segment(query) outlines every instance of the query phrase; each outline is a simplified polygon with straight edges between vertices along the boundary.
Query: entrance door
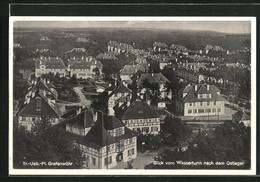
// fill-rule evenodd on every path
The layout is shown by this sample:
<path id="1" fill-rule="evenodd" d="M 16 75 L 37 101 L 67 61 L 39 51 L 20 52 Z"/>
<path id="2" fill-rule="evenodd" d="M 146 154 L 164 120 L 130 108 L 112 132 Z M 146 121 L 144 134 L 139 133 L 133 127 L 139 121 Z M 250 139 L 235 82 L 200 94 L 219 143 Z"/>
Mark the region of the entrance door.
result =
<path id="1" fill-rule="evenodd" d="M 118 155 L 117 153 L 116 160 L 117 162 L 121 162 L 123 159 L 123 153 L 119 153 Z"/>

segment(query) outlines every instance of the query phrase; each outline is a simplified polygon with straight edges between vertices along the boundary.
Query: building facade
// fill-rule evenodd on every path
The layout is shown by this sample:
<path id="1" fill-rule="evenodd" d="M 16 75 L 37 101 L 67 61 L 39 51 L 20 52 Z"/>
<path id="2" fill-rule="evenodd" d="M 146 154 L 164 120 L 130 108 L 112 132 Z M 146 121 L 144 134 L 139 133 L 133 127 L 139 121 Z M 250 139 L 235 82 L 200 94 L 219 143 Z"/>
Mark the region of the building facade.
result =
<path id="1" fill-rule="evenodd" d="M 66 68 L 64 63 L 62 59 L 57 57 L 58 58 L 48 57 L 49 58 L 43 57 L 39 57 L 41 58 L 35 59 L 35 75 L 36 77 L 40 77 L 43 74 L 53 73 L 55 76 L 58 73 L 60 77 L 65 77 L 66 75 Z"/>
<path id="2" fill-rule="evenodd" d="M 48 99 L 41 94 L 42 93 L 38 93 L 30 100 L 29 100 L 19 112 L 17 115 L 18 119 L 18 126 L 20 127 L 24 127 L 26 131 L 31 131 L 32 127 L 33 127 L 34 123 L 40 120 L 48 120 L 50 121 L 52 125 L 58 124 L 59 123 L 59 119 L 61 115 L 60 112 L 56 106 L 52 104 L 50 99 Z"/>
<path id="3" fill-rule="evenodd" d="M 186 86 L 179 94 L 176 100 L 176 108 L 177 112 L 178 112 L 185 116 L 204 116 L 223 115 L 224 113 L 225 103 L 225 99 L 220 95 L 220 91 L 216 86 L 212 85 L 206 85 L 196 84 L 198 85 L 190 86 Z"/>
<path id="4" fill-rule="evenodd" d="M 83 111 L 67 121 L 66 125 L 66 129 L 69 133 L 76 145 L 78 145 L 86 159 L 85 164 L 87 168 L 94 169 L 108 169 L 112 168 L 116 166 L 118 162 L 126 162 L 133 159 L 137 158 L 137 141 L 136 134 L 125 126 L 121 121 L 113 116 L 105 115 L 100 113 L 95 115 L 90 111 Z"/>

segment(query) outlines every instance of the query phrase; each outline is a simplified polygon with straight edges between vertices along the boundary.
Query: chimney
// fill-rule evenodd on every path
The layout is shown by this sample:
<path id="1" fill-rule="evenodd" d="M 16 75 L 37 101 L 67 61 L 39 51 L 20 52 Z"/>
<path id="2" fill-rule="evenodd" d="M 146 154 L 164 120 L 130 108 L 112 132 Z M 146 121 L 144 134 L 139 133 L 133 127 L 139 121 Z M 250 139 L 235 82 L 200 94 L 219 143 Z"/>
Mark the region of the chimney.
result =
<path id="1" fill-rule="evenodd" d="M 49 59 L 50 61 L 50 57 L 49 55 Z"/>
<path id="2" fill-rule="evenodd" d="M 198 86 L 196 84 L 195 86 L 195 91 L 199 90 L 198 89 Z"/>
<path id="3" fill-rule="evenodd" d="M 151 72 L 153 78 L 154 74 L 152 71 L 152 74 Z"/>
<path id="4" fill-rule="evenodd" d="M 207 90 L 209 90 L 209 84 L 207 84 Z"/>
<path id="5" fill-rule="evenodd" d="M 47 91 L 43 90 L 43 96 L 46 97 L 46 92 Z"/>
<path id="6" fill-rule="evenodd" d="M 74 55 L 73 60 L 75 60 L 75 56 Z"/>
<path id="7" fill-rule="evenodd" d="M 58 57 L 55 58 L 58 60 Z"/>
<path id="8" fill-rule="evenodd" d="M 131 106 L 130 105 L 130 99 L 127 99 L 127 107 Z"/>
<path id="9" fill-rule="evenodd" d="M 50 84 L 50 80 L 48 78 L 47 80 L 47 84 Z"/>
<path id="10" fill-rule="evenodd" d="M 51 98 L 49 96 L 47 99 L 48 104 L 51 105 L 52 105 L 51 100 Z"/>
<path id="11" fill-rule="evenodd" d="M 43 79 L 44 83 L 46 83 L 46 78 Z"/>
<path id="12" fill-rule="evenodd" d="M 41 59 L 42 61 L 42 56 L 40 57 Z"/>
<path id="13" fill-rule="evenodd" d="M 149 98 L 147 101 L 148 106 L 149 105 L 151 104 L 151 100 Z"/>
<path id="14" fill-rule="evenodd" d="M 85 128 L 87 124 L 86 111 L 85 109 L 84 111 L 84 128 Z"/>
<path id="15" fill-rule="evenodd" d="M 97 62 L 96 59 L 94 63 L 96 66 Z"/>
<path id="16" fill-rule="evenodd" d="M 83 55 L 82 57 L 82 61 L 84 59 Z"/>
<path id="17" fill-rule="evenodd" d="M 34 82 L 35 86 L 37 83 L 37 81 L 35 79 Z"/>
<path id="18" fill-rule="evenodd" d="M 77 115 L 81 113 L 81 107 L 79 107 L 76 112 Z"/>

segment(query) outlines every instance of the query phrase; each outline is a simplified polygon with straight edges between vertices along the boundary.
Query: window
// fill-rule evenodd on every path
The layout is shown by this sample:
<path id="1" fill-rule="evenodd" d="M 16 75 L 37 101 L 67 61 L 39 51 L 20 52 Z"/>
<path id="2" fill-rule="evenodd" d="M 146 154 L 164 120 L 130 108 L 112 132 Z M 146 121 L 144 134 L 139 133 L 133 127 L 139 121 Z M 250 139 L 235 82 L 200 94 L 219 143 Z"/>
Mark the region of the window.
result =
<path id="1" fill-rule="evenodd" d="M 221 108 L 218 108 L 217 111 L 220 112 L 221 112 Z"/>
<path id="2" fill-rule="evenodd" d="M 214 105 L 216 105 L 216 101 L 214 101 Z"/>
<path id="3" fill-rule="evenodd" d="M 129 139 L 129 143 L 132 144 L 132 139 Z"/>
<path id="4" fill-rule="evenodd" d="M 200 106 L 203 106 L 203 102 L 200 102 Z"/>
<path id="5" fill-rule="evenodd" d="M 191 108 L 189 111 L 188 109 L 188 113 L 192 113 L 192 112 Z"/>
<path id="6" fill-rule="evenodd" d="M 209 98 L 209 94 L 207 94 L 207 98 Z"/>
<path id="7" fill-rule="evenodd" d="M 95 165 L 96 165 L 96 158 L 92 157 L 92 164 Z"/>
<path id="8" fill-rule="evenodd" d="M 26 117 L 21 117 L 22 119 L 20 120 L 25 121 L 26 121 Z"/>
<path id="9" fill-rule="evenodd" d="M 110 157 L 106 157 L 105 160 L 105 165 L 108 165 L 112 163 L 112 156 L 108 156 Z"/>
<path id="10" fill-rule="evenodd" d="M 193 113 L 197 113 L 197 109 L 195 109 L 194 108 Z"/>
<path id="11" fill-rule="evenodd" d="M 128 156 L 130 156 L 134 155 L 134 148 L 129 150 L 128 151 Z"/>
<path id="12" fill-rule="evenodd" d="M 212 111 L 214 114 L 216 112 L 216 108 L 213 108 Z"/>
<path id="13" fill-rule="evenodd" d="M 188 104 L 191 106 L 192 106 L 192 103 Z"/>
<path id="14" fill-rule="evenodd" d="M 205 109 L 206 114 L 207 113 L 210 113 L 211 111 L 211 109 Z"/>
<path id="15" fill-rule="evenodd" d="M 142 132 L 146 132 L 147 134 L 149 131 L 149 127 L 143 127 L 142 130 Z"/>
<path id="16" fill-rule="evenodd" d="M 204 113 L 204 109 L 198 109 L 198 113 Z"/>
<path id="17" fill-rule="evenodd" d="M 207 103 L 208 107 L 210 104 L 210 102 L 208 100 Z"/>
<path id="18" fill-rule="evenodd" d="M 151 127 L 151 131 L 153 132 L 154 131 L 158 131 L 158 127 Z"/>
<path id="19" fill-rule="evenodd" d="M 196 106 L 196 102 L 195 103 L 194 101 L 193 106 Z"/>

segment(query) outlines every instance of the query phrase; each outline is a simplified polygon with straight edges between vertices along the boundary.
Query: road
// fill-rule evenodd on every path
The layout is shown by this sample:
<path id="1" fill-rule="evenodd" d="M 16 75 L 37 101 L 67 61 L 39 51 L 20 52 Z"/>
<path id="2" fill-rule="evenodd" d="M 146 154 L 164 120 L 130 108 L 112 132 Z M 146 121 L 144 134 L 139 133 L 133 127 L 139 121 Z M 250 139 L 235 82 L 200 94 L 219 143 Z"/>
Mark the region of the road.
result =
<path id="1" fill-rule="evenodd" d="M 79 86 L 78 87 L 74 87 L 73 90 L 78 94 L 79 98 L 80 101 L 76 103 L 72 102 L 68 102 L 64 103 L 65 102 L 60 103 L 62 102 L 57 103 L 57 104 L 59 107 L 62 113 L 65 113 L 66 111 L 65 106 L 85 106 L 89 107 L 91 104 L 91 100 L 87 100 L 85 96 L 84 95 L 81 90 L 82 90 L 83 87 Z"/>

